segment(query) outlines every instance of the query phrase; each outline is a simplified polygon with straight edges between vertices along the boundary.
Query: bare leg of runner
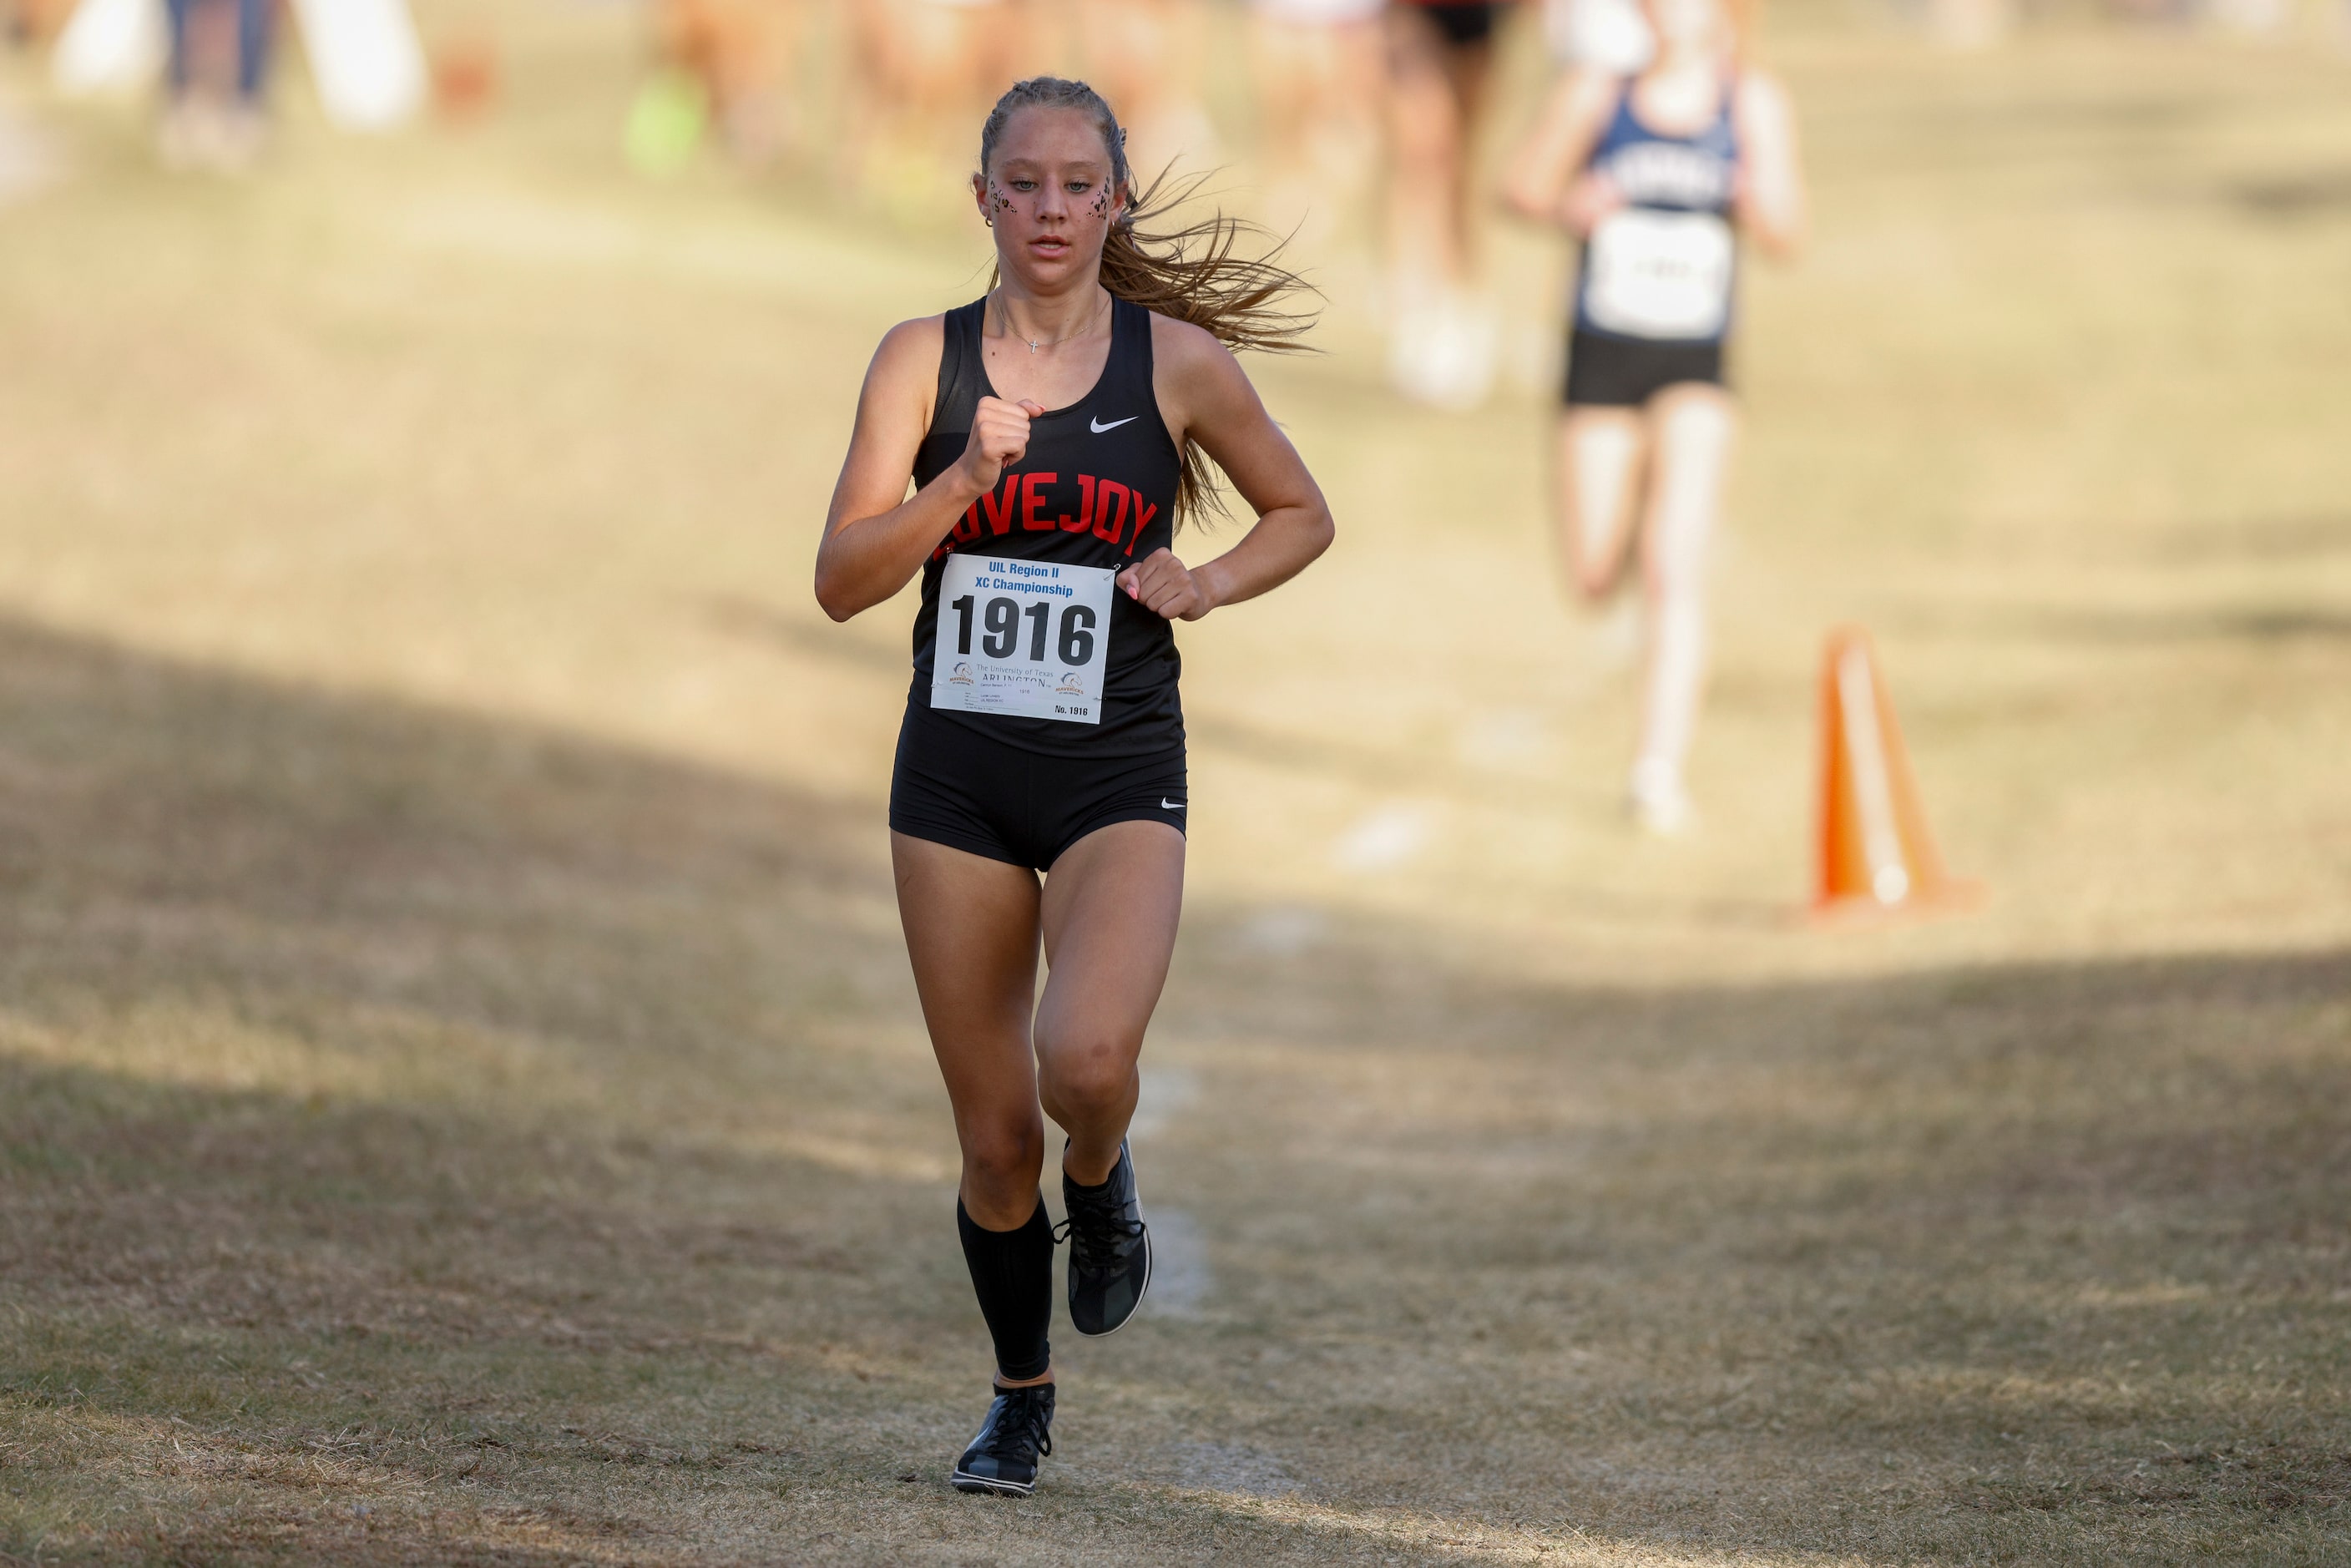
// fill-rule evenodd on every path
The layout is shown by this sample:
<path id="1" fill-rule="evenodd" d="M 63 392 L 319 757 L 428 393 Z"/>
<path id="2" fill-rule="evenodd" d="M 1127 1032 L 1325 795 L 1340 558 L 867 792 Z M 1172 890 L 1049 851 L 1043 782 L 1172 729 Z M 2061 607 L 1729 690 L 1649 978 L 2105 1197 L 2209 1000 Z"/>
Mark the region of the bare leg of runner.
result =
<path id="1" fill-rule="evenodd" d="M 1719 389 L 1700 384 L 1668 388 L 1651 402 L 1650 415 L 1655 456 L 1643 535 L 1645 580 L 1649 612 L 1650 651 L 1640 747 L 1634 772 L 1634 804 L 1646 826 L 1660 831 L 1674 831 L 1688 816 L 1681 773 L 1694 728 L 1706 668 L 1706 577 L 1708 551 L 1736 430 L 1734 405 Z"/>
<path id="2" fill-rule="evenodd" d="M 1258 90 L 1261 149 L 1270 183 L 1269 199 L 1276 228 L 1286 233 L 1298 230 L 1310 246 L 1323 244 L 1348 224 L 1368 184 L 1380 148 L 1379 120 L 1385 94 L 1385 39 L 1381 19 L 1302 22 L 1260 11 L 1252 16 L 1250 39 L 1253 74 Z"/>
<path id="3" fill-rule="evenodd" d="M 954 1108 L 964 1160 L 962 1196 L 972 1217 L 989 1228 L 1007 1229 L 1025 1220 L 1042 1166 L 1041 1105 L 1072 1139 L 1066 1168 L 1083 1186 L 1098 1185 L 1110 1172 L 1134 1107 L 1143 1036 L 1165 983 L 1180 912 L 1184 837 L 1161 822 L 1118 823 L 1089 835 L 1063 854 L 1043 885 L 1026 869 L 898 833 L 892 840 L 901 914 L 926 1022 Z M 1041 1000 L 1034 988 L 1040 928 L 1052 967 Z"/>
<path id="4" fill-rule="evenodd" d="M 973 1220 L 992 1230 L 1010 1230 L 1031 1214 L 1043 1162 L 1044 1136 L 1030 1033 L 1035 999 L 1041 894 L 1038 876 L 1027 869 L 893 831 L 892 847 L 900 912 L 925 1021 L 953 1107 L 963 1162 L 961 1197 Z"/>
<path id="5" fill-rule="evenodd" d="M 1589 601 L 1604 600 L 1614 591 L 1622 569 L 1647 437 L 1642 414 L 1636 409 L 1582 405 L 1565 412 L 1560 419 L 1557 455 L 1557 515 L 1563 557 L 1577 591 Z"/>
<path id="6" fill-rule="evenodd" d="M 1162 821 L 1129 821 L 1092 832 L 1062 854 L 1045 881 L 1041 919 L 1050 975 L 1036 1012 L 1034 1037 L 1042 1107 L 1071 1136 L 1065 1169 L 1081 1186 L 1096 1186 L 1109 1177 L 1134 1109 L 1139 1084 L 1138 1062 L 1146 1027 L 1164 987 L 1180 915 L 1185 855 L 1185 836 Z"/>
<path id="7" fill-rule="evenodd" d="M 1479 290 L 1477 222 L 1470 166 L 1485 99 L 1491 46 L 1453 47 L 1418 5 L 1396 5 L 1388 12 L 1391 150 L 1389 254 L 1393 277 L 1391 377 L 1400 391 L 1422 402 L 1455 409 L 1472 409 L 1484 401 L 1492 381 L 1496 327 Z"/>
<path id="8" fill-rule="evenodd" d="M 1071 1134 L 1064 1172 L 1082 1186 L 1098 1187 L 1111 1177 L 1136 1103 L 1143 1037 L 1165 982 L 1181 906 L 1184 836 L 1162 822 L 1117 823 L 1090 834 L 1061 855 L 1041 889 L 1033 872 L 893 831 L 892 844 L 901 914 L 925 1021 L 952 1103 L 963 1160 L 960 1200 L 973 1225 L 1002 1237 L 1035 1224 L 1045 1146 L 1040 1104 Z M 1040 931 L 1052 969 L 1041 1000 L 1034 984 Z M 1035 1376 L 998 1376 L 1001 1387 L 1052 1382 L 1050 1366 Z"/>

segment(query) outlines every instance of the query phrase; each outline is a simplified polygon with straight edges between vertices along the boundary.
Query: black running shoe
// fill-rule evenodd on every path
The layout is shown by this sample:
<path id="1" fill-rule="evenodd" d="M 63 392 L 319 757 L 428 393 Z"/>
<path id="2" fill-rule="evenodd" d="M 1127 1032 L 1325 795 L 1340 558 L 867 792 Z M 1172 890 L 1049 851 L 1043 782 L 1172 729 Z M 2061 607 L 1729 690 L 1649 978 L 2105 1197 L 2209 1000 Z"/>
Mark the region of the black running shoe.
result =
<path id="1" fill-rule="evenodd" d="M 1067 1279 L 1071 1323 L 1082 1335 L 1100 1336 L 1114 1333 L 1133 1316 L 1147 1289 L 1153 1265 L 1147 1228 L 1141 1217 L 1134 1166 L 1128 1148 L 1123 1141 L 1118 1160 L 1104 1186 L 1090 1189 L 1077 1186 L 1064 1171 L 1063 1183 L 1066 1218 L 1056 1237 L 1070 1240 L 1071 1257 Z"/>
<path id="2" fill-rule="evenodd" d="M 998 1390 L 980 1430 L 959 1458 L 950 1481 L 958 1491 L 1028 1496 L 1034 1491 L 1041 1457 L 1052 1453 L 1050 1428 L 1056 1394 L 1051 1384 Z"/>

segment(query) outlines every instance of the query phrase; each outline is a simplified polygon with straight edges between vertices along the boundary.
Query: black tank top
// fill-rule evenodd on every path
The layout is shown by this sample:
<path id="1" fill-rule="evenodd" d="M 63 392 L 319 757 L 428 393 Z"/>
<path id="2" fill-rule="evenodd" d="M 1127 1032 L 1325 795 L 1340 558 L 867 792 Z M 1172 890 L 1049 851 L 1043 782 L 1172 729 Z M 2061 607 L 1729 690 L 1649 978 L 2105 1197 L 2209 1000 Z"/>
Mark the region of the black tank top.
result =
<path id="1" fill-rule="evenodd" d="M 1029 444 L 1020 464 L 1006 467 L 994 492 L 974 503 L 923 569 L 921 607 L 914 628 L 912 705 L 929 710 L 942 576 L 948 555 L 958 550 L 1120 570 L 1170 545 L 1181 459 L 1154 395 L 1151 313 L 1142 306 L 1113 299 L 1111 348 L 1099 382 L 1081 401 L 1032 420 Z M 1147 755 L 1182 745 L 1183 726 L 1177 688 L 1180 664 L 1171 623 L 1118 591 L 1113 593 L 1101 720 L 1094 726 L 1046 718 L 930 709 L 929 720 L 955 724 L 1039 754 L 1090 758 Z M 985 298 L 947 313 L 932 426 L 918 452 L 913 477 L 920 487 L 952 466 L 966 450 L 977 400 L 995 393 L 981 356 Z"/>

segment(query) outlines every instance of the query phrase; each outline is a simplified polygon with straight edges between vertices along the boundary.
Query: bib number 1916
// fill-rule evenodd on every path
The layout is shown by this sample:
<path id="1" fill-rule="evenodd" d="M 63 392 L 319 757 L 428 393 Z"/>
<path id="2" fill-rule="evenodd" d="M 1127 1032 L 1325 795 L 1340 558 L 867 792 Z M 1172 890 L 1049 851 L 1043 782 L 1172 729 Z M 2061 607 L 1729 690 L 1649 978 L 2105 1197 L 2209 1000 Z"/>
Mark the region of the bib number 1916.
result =
<path id="1" fill-rule="evenodd" d="M 1043 664 L 1054 606 L 1042 601 L 1032 601 L 1023 609 L 1017 601 L 998 596 L 987 600 L 981 648 L 991 660 L 1013 659 L 1020 641 L 1020 623 L 1024 619 L 1029 623 L 1029 648 L 1024 659 L 1030 664 Z M 1091 661 L 1097 617 L 1091 606 L 1071 603 L 1061 606 L 1058 654 L 1061 664 L 1081 666 Z M 975 595 L 967 593 L 952 601 L 950 608 L 956 616 L 956 653 L 962 657 L 972 653 Z"/>
<path id="2" fill-rule="evenodd" d="M 1047 718 L 1090 724 L 1099 722 L 1115 572 L 1110 570 L 956 553 L 946 559 L 941 589 L 932 697 L 933 707 Z"/>

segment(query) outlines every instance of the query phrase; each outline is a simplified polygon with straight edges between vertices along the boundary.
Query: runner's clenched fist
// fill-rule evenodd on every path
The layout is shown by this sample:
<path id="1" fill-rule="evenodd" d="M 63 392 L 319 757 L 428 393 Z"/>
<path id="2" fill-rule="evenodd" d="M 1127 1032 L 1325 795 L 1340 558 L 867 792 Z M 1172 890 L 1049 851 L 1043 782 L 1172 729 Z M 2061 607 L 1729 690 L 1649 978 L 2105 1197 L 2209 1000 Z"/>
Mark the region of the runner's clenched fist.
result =
<path id="1" fill-rule="evenodd" d="M 977 402 L 966 451 L 961 460 L 967 478 L 981 492 L 993 492 L 1004 468 L 1019 463 L 1028 451 L 1031 421 L 1048 412 L 1040 404 L 1025 400 L 1016 403 L 992 396 L 981 396 Z"/>
<path id="2" fill-rule="evenodd" d="M 1197 621 L 1215 606 L 1203 583 L 1172 551 L 1163 548 L 1118 576 L 1119 586 L 1142 606 L 1170 620 Z"/>

